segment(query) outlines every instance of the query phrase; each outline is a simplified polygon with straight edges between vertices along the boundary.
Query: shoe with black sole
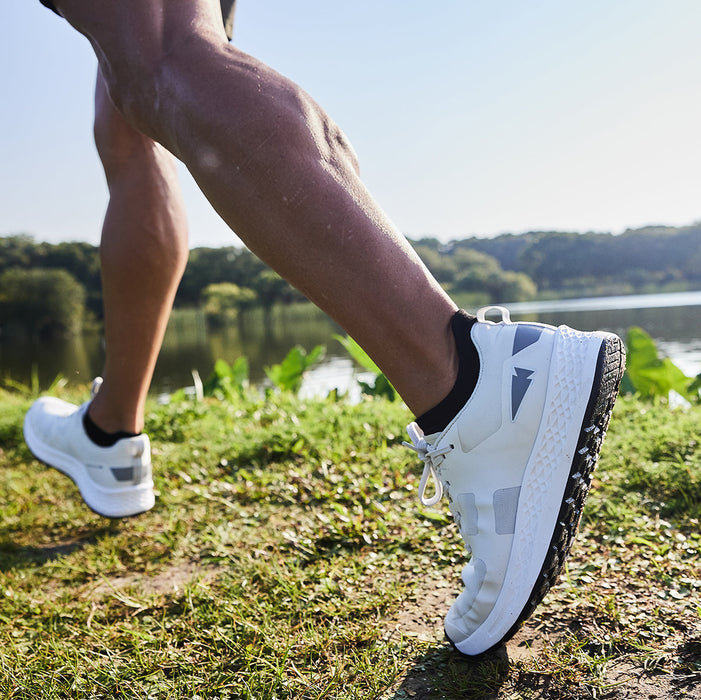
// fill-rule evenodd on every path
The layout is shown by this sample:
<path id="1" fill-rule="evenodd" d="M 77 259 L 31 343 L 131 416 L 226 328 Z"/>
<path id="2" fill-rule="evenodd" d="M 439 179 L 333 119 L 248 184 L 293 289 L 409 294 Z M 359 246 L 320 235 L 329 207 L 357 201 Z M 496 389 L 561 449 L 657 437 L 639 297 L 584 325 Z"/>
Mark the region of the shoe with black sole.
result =
<path id="1" fill-rule="evenodd" d="M 574 538 L 624 370 L 625 352 L 622 340 L 612 333 L 575 331 L 569 327 L 510 321 L 508 310 L 498 307 L 481 308 L 469 333 L 479 356 L 479 374 L 474 391 L 459 412 L 442 432 L 426 436 L 415 422 L 408 427 L 412 447 L 424 460 L 424 472 L 419 490 L 422 503 L 433 506 L 444 494 L 471 558 L 461 574 L 465 587 L 447 614 L 445 633 L 458 652 L 473 657 L 495 649 L 512 637 L 537 606 L 561 573 Z M 487 320 L 486 313 L 498 309 L 503 319 L 498 323 Z M 436 487 L 432 497 L 425 496 L 431 479 Z"/>

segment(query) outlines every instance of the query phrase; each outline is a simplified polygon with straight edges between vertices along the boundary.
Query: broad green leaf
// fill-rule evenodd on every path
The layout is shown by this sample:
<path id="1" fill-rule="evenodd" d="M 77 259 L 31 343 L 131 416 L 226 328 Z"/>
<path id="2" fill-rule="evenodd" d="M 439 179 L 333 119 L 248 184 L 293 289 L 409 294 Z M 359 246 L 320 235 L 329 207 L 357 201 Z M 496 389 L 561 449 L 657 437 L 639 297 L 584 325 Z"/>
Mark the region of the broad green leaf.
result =
<path id="1" fill-rule="evenodd" d="M 203 391 L 205 396 L 215 396 L 223 400 L 231 400 L 235 394 L 242 396 L 248 383 L 249 373 L 249 364 L 247 358 L 239 356 L 231 366 L 224 359 L 217 359 L 212 372 L 203 385 Z"/>
<path id="2" fill-rule="evenodd" d="M 349 355 L 362 367 L 367 370 L 376 374 L 382 374 L 379 368 L 361 346 L 350 336 L 341 336 L 337 334 L 333 336 L 344 348 Z"/>
<path id="3" fill-rule="evenodd" d="M 301 385 L 304 372 L 323 357 L 326 348 L 320 344 L 307 354 L 302 347 L 296 346 L 291 349 L 281 363 L 265 368 L 266 374 L 273 384 L 281 390 L 298 391 Z"/>
<path id="4" fill-rule="evenodd" d="M 627 335 L 627 367 L 623 384 L 624 390 L 637 393 L 644 397 L 667 396 L 672 389 L 685 397 L 690 396 L 689 387 L 691 380 L 667 358 L 659 359 L 657 348 L 652 338 L 639 327 L 631 327 Z"/>

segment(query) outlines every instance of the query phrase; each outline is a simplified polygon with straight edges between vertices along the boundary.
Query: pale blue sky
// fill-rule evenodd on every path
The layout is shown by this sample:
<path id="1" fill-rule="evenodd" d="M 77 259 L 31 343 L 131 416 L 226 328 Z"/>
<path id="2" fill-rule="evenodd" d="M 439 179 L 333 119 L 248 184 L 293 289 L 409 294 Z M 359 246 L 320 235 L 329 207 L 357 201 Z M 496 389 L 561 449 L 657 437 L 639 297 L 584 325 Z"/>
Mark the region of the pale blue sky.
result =
<path id="1" fill-rule="evenodd" d="M 235 41 L 242 47 L 303 85 L 345 129 L 360 156 L 362 176 L 383 207 L 408 237 L 432 235 L 442 239 L 540 229 L 619 231 L 647 224 L 689 224 L 701 218 L 701 3 L 695 0 L 590 0 L 437 0 L 432 3 L 401 0 L 239 0 Z M 0 19 L 0 235 L 28 231 L 41 240 L 98 240 L 107 194 L 91 138 L 92 98 L 95 64 L 88 43 L 35 0 L 2 0 Z M 236 241 L 185 176 L 192 245 L 226 245 Z"/>

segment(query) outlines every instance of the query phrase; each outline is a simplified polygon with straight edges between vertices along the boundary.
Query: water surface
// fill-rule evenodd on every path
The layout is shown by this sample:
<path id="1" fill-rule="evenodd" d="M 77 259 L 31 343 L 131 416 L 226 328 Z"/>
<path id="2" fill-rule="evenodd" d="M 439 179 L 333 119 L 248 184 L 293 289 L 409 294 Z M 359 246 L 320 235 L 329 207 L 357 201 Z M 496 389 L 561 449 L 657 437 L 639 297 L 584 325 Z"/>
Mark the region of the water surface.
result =
<path id="1" fill-rule="evenodd" d="M 157 365 L 152 389 L 153 393 L 169 392 L 192 383 L 191 372 L 195 368 L 204 379 L 211 371 L 217 358 L 232 362 L 241 355 L 249 358 L 252 380 L 257 383 L 265 379 L 265 367 L 280 361 L 291 347 L 298 344 L 308 350 L 321 343 L 328 348 L 325 362 L 309 374 L 304 391 L 323 394 L 335 386 L 343 390 L 355 385 L 354 375 L 357 371 L 333 335 L 342 333 L 341 329 L 311 304 L 287 309 L 277 309 L 269 317 L 260 312 L 243 315 L 237 324 L 217 329 L 208 329 L 202 313 L 193 311 L 175 312 L 171 320 Z M 558 325 L 563 323 L 582 330 L 610 330 L 624 337 L 630 326 L 640 326 L 655 339 L 662 353 L 671 358 L 689 377 L 701 373 L 701 291 L 682 293 L 589 298 L 508 304 L 513 320 L 531 320 Z M 72 382 L 86 383 L 100 373 L 103 360 L 102 337 L 94 333 L 68 339 L 56 338 L 50 341 L 23 340 L 0 336 L 0 375 L 28 384 L 35 367 L 42 387 L 47 387 L 59 373 Z"/>

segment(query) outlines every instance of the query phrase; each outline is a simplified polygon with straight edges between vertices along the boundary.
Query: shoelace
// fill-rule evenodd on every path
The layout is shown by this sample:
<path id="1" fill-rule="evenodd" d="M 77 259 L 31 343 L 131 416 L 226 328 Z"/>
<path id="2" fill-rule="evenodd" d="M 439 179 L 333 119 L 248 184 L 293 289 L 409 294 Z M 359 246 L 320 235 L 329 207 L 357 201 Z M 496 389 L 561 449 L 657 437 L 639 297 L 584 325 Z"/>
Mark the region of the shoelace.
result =
<path id="1" fill-rule="evenodd" d="M 436 468 L 443 462 L 445 455 L 454 449 L 452 444 L 439 448 L 435 448 L 426 441 L 423 433 L 418 425 L 414 422 L 407 426 L 407 431 L 412 442 L 411 443 L 404 441 L 402 444 L 417 453 L 424 463 L 424 468 L 419 487 L 419 500 L 425 506 L 432 506 L 438 503 L 443 495 L 443 487 L 437 475 Z M 425 494 L 429 479 L 433 479 L 434 487 L 434 494 L 428 499 Z"/>
<path id="2" fill-rule="evenodd" d="M 94 399 L 99 391 L 103 381 L 102 377 L 94 377 L 91 387 L 91 399 Z"/>

